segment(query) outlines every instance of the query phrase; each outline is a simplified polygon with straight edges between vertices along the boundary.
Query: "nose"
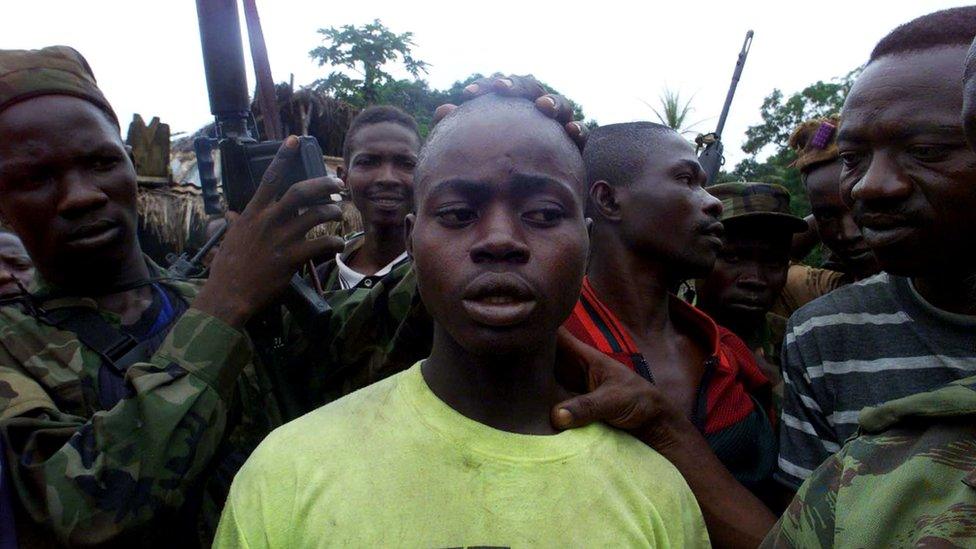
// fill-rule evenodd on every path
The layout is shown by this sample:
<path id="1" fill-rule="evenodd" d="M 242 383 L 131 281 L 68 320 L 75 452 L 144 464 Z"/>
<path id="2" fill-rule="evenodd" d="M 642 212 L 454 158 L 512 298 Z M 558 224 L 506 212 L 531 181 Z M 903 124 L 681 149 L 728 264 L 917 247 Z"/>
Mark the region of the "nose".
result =
<path id="1" fill-rule="evenodd" d="M 60 183 L 60 193 L 58 199 L 58 212 L 61 216 L 69 219 L 83 216 L 87 212 L 103 206 L 108 202 L 108 197 L 101 188 L 91 182 L 76 170 L 70 170 L 62 176 Z"/>
<path id="2" fill-rule="evenodd" d="M 763 268 L 759 265 L 750 263 L 742 266 L 741 273 L 737 281 L 738 285 L 742 288 L 758 292 L 765 290 L 768 286 L 768 282 Z"/>
<path id="3" fill-rule="evenodd" d="M 873 154 L 866 172 L 853 186 L 850 191 L 850 197 L 853 202 L 896 202 L 904 200 L 910 196 L 913 190 L 913 186 L 909 178 L 905 175 L 891 155 L 883 152 Z"/>
<path id="4" fill-rule="evenodd" d="M 716 219 L 720 219 L 724 209 L 722 202 L 717 198 L 706 190 L 701 188 L 702 198 L 702 211 L 711 217 Z"/>
<path id="5" fill-rule="evenodd" d="M 470 257 L 474 263 L 499 263 L 522 264 L 526 263 L 530 256 L 529 249 L 514 214 L 503 207 L 495 207 L 485 211 L 479 224 L 481 228 L 477 237 L 477 242 L 470 248 Z"/>

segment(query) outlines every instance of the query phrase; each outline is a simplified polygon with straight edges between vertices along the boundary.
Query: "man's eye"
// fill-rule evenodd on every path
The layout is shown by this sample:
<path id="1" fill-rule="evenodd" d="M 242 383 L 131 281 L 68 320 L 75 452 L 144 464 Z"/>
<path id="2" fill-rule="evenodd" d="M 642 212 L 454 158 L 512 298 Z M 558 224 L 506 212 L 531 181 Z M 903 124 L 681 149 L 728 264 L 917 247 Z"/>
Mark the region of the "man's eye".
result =
<path id="1" fill-rule="evenodd" d="M 908 148 L 908 153 L 915 159 L 924 162 L 936 162 L 944 160 L 948 157 L 951 148 L 943 145 L 916 145 Z"/>
<path id="2" fill-rule="evenodd" d="M 854 168 L 860 163 L 863 158 L 863 154 L 859 152 L 849 151 L 844 152 L 840 153 L 840 157 L 845 167 L 850 168 Z"/>
<path id="3" fill-rule="evenodd" d="M 477 217 L 477 212 L 469 208 L 452 208 L 439 211 L 435 215 L 442 224 L 458 227 L 466 225 L 474 221 Z"/>
<path id="4" fill-rule="evenodd" d="M 556 208 L 542 208 L 540 209 L 532 210 L 523 214 L 523 218 L 533 224 L 550 226 L 555 224 L 565 217 L 563 210 Z"/>
<path id="5" fill-rule="evenodd" d="M 377 164 L 377 160 L 372 157 L 365 157 L 361 156 L 356 159 L 355 164 L 357 166 L 372 166 Z"/>
<path id="6" fill-rule="evenodd" d="M 98 171 L 109 171 L 113 169 L 121 162 L 121 158 L 108 156 L 92 157 L 89 162 L 91 169 Z"/>
<path id="7" fill-rule="evenodd" d="M 740 260 L 736 253 L 726 252 L 720 252 L 719 257 L 721 260 L 727 263 L 736 263 Z"/>

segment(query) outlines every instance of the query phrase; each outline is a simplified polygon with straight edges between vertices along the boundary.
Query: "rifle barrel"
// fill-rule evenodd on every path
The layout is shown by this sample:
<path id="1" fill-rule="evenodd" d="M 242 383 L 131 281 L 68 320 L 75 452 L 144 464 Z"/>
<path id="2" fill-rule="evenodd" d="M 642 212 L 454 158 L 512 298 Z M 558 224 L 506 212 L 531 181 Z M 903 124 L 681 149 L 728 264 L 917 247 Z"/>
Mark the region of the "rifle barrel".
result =
<path id="1" fill-rule="evenodd" d="M 196 0 L 204 62 L 211 112 L 217 119 L 218 131 L 221 135 L 247 136 L 246 122 L 250 111 L 240 25 L 236 0 Z"/>
<path id="2" fill-rule="evenodd" d="M 737 85 L 743 70 L 746 59 L 750 49 L 753 38 L 754 32 L 750 29 L 746 35 L 743 45 L 738 57 L 731 83 L 715 133 L 720 138 L 722 134 L 728 115 L 733 98 L 736 91 Z"/>

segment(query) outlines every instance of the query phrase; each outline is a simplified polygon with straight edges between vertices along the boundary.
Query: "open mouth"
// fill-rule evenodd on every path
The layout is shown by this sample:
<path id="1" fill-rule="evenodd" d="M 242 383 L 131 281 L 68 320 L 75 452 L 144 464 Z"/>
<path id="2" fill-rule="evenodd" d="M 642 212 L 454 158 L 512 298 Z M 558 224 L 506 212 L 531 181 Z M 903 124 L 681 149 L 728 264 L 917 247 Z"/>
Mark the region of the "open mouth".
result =
<path id="1" fill-rule="evenodd" d="M 471 319 L 480 324 L 493 327 L 505 327 L 517 325 L 525 321 L 535 310 L 537 303 L 531 290 L 526 283 L 513 275 L 491 273 L 479 277 L 470 285 L 462 300 L 462 307 Z"/>

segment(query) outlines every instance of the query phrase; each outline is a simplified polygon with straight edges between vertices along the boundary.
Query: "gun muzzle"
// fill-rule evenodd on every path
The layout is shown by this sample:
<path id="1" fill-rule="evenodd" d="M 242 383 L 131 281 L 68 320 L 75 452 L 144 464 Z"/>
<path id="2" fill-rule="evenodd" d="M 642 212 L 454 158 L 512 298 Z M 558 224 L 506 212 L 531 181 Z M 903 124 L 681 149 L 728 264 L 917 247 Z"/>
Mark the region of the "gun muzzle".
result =
<path id="1" fill-rule="evenodd" d="M 236 0 L 196 0 L 204 64 L 211 111 L 225 131 L 222 135 L 231 136 L 240 135 L 246 133 L 246 124 L 250 111 L 240 25 Z"/>

